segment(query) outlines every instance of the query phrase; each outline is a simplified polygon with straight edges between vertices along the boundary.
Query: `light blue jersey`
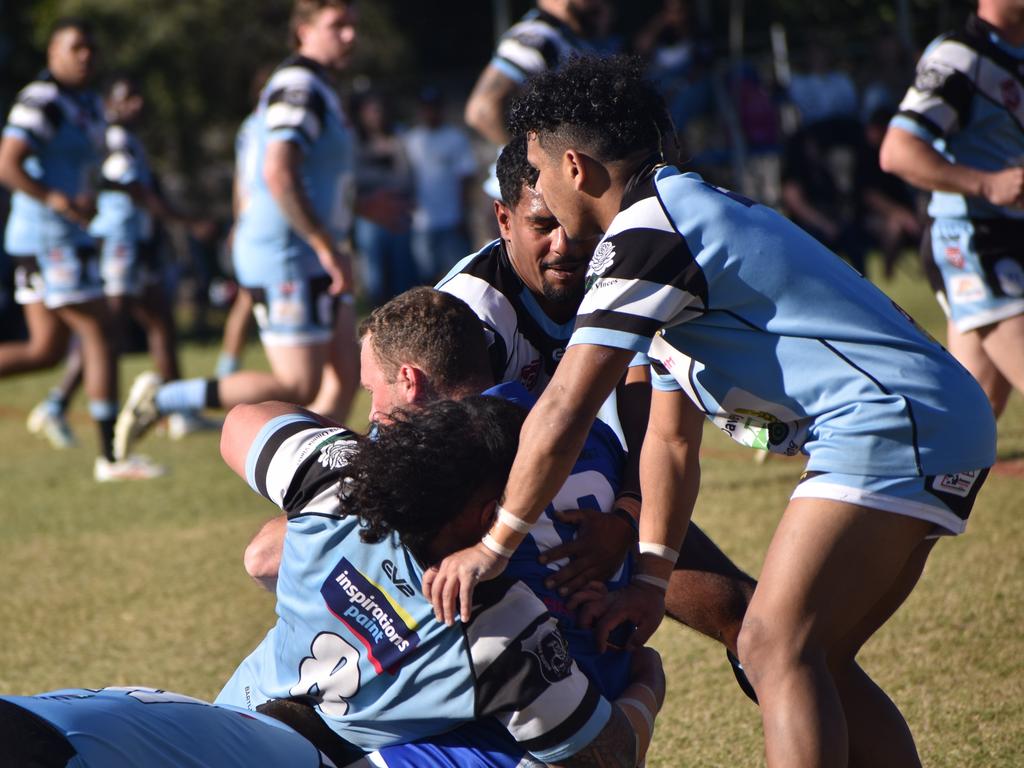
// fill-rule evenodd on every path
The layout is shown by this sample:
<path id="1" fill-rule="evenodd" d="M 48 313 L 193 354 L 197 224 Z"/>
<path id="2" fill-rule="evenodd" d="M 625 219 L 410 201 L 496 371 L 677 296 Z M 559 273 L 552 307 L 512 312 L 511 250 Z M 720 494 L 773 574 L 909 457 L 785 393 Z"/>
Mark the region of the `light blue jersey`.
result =
<path id="1" fill-rule="evenodd" d="M 245 117 L 236 134 L 235 143 L 235 193 L 237 197 L 237 215 L 241 216 L 248 206 L 249 197 L 257 178 L 261 171 L 260 164 L 260 154 L 256 150 L 258 145 L 255 139 L 259 122 L 258 115 L 255 111 Z"/>
<path id="2" fill-rule="evenodd" d="M 927 476 L 985 468 L 995 460 L 995 427 L 990 405 L 974 379 L 881 291 L 791 222 L 770 209 L 705 183 L 698 175 L 663 165 L 641 175 L 631 186 L 589 266 L 588 287 L 570 344 L 590 343 L 648 353 L 655 362 L 656 387 L 683 390 L 716 425 L 742 444 L 790 455 L 808 453 L 808 470 L 882 476 Z"/>
<path id="3" fill-rule="evenodd" d="M 20 91 L 10 112 L 2 135 L 19 138 L 31 145 L 32 153 L 26 160 L 24 168 L 27 174 L 49 188 L 58 190 L 71 198 L 94 193 L 98 167 L 103 155 L 105 125 L 100 99 L 90 90 L 72 91 L 61 87 L 46 70 L 39 77 Z M 93 243 L 87 232 L 56 213 L 41 202 L 19 191 L 12 194 L 11 207 L 5 233 L 5 250 L 13 256 L 38 256 L 56 248 L 73 248 Z"/>
<path id="4" fill-rule="evenodd" d="M 259 286 L 319 276 L 325 273 L 312 249 L 291 227 L 287 218 L 271 194 L 262 172 L 268 146 L 275 141 L 292 142 L 302 150 L 301 179 L 304 190 L 318 218 L 336 239 L 344 238 L 351 227 L 354 198 L 354 134 L 344 114 L 337 94 L 327 79 L 323 68 L 311 60 L 297 55 L 289 58 L 275 71 L 262 90 L 256 111 L 253 129 L 247 136 L 246 158 L 259 171 L 248 176 L 247 202 L 240 215 L 234 239 L 233 256 L 236 273 L 243 286 Z"/>
<path id="5" fill-rule="evenodd" d="M 78 754 L 68 762 L 69 768 L 250 768 L 255 765 L 270 768 L 318 768 L 323 765 L 319 751 L 308 741 L 283 723 L 266 716 L 232 707 L 218 706 L 183 695 L 145 687 L 119 687 L 96 690 L 86 689 L 60 690 L 34 696 L 9 696 L 0 698 L 41 718 L 66 739 Z"/>
<path id="6" fill-rule="evenodd" d="M 90 226 L 90 233 L 96 237 L 137 243 L 149 240 L 153 234 L 152 220 L 146 208 L 134 200 L 128 191 L 128 187 L 137 183 L 144 187 L 152 186 L 152 176 L 144 147 L 135 134 L 122 125 L 112 124 L 106 130 L 106 156 L 101 168 L 101 190 L 97 200 L 97 214 Z"/>
<path id="7" fill-rule="evenodd" d="M 505 578 L 479 585 L 475 595 L 471 622 L 448 627 L 435 619 L 431 605 L 421 594 L 423 567 L 393 536 L 375 545 L 360 541 L 358 518 L 343 517 L 339 508 L 337 470 L 356 447 L 355 436 L 342 429 L 324 428 L 301 414 L 273 418 L 260 432 L 249 451 L 245 469 L 249 484 L 289 514 L 277 588 L 277 623 L 250 656 L 243 661 L 216 700 L 252 709 L 270 699 L 308 696 L 327 725 L 352 744 L 368 749 L 438 734 L 480 717 L 495 716 L 522 747 L 544 760 L 556 761 L 579 750 L 599 733 L 610 716 L 610 705 L 572 661 L 555 620 L 524 584 Z"/>
<path id="8" fill-rule="evenodd" d="M 997 171 L 1024 164 L 1024 46 L 1014 47 L 999 37 L 995 29 L 973 14 L 962 31 L 941 36 L 930 44 L 918 64 L 915 82 L 908 91 L 891 123 L 931 144 L 948 159 L 984 171 Z M 981 197 L 970 197 L 951 192 L 935 191 L 932 196 L 928 211 L 933 218 L 1024 218 L 1024 211 L 1016 207 L 998 207 Z"/>

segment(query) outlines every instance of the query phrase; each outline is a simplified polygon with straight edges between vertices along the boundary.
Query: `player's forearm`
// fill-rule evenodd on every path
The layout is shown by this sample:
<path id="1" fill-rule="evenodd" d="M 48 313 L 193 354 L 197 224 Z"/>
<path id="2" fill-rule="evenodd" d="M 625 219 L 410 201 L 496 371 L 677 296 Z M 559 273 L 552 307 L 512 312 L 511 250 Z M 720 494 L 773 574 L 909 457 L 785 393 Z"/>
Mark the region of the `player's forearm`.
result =
<path id="1" fill-rule="evenodd" d="M 949 161 L 922 139 L 897 127 L 890 127 L 880 148 L 880 164 L 883 171 L 897 175 L 912 185 L 925 190 L 950 192 L 972 196 L 983 196 L 983 187 L 986 173 L 977 169 Z"/>
<path id="2" fill-rule="evenodd" d="M 507 144 L 510 138 L 505 125 L 505 114 L 508 101 L 518 87 L 516 83 L 489 64 L 479 78 L 467 102 L 464 115 L 467 125 L 493 144 L 500 146 Z"/>
<path id="3" fill-rule="evenodd" d="M 317 215 L 311 202 L 301 182 L 299 163 L 301 156 L 301 150 L 290 142 L 272 142 L 268 147 L 264 170 L 264 177 L 270 193 L 293 230 L 316 250 L 321 247 L 328 248 L 331 244 L 331 238 Z"/>

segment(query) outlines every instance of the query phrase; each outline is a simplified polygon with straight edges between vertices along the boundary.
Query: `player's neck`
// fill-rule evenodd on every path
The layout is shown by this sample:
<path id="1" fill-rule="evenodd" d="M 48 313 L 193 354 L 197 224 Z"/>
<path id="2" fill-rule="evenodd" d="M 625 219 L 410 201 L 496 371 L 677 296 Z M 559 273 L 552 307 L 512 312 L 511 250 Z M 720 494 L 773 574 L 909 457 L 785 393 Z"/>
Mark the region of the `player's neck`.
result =
<path id="1" fill-rule="evenodd" d="M 978 11 L 978 17 L 993 27 L 1002 39 L 1011 45 L 1016 46 L 1024 45 L 1024 8 L 1009 8 L 999 7 L 994 4 L 983 4 Z"/>

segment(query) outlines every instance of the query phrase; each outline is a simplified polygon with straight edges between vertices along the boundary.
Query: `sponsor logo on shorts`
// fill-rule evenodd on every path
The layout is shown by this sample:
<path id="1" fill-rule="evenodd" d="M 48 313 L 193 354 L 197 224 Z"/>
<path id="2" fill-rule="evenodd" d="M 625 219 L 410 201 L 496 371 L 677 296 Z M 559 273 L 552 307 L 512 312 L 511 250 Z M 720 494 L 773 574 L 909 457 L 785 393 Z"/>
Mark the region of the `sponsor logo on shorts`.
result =
<path id="1" fill-rule="evenodd" d="M 936 476 L 931 487 L 935 490 L 955 495 L 962 498 L 966 498 L 970 493 L 981 473 L 980 469 L 962 472 Z"/>
<path id="2" fill-rule="evenodd" d="M 381 586 L 371 580 L 343 557 L 320 589 L 329 611 L 349 628 L 366 649 L 367 657 L 377 671 L 387 670 L 393 673 L 418 646 L 421 641 L 416 631 L 418 624 Z"/>
<path id="3" fill-rule="evenodd" d="M 958 269 L 963 269 L 964 265 L 964 258 L 961 249 L 957 246 L 946 246 L 945 251 L 945 258 L 949 264 Z"/>
<path id="4" fill-rule="evenodd" d="M 951 303 L 958 304 L 971 303 L 984 300 L 986 296 L 986 290 L 980 277 L 976 275 L 963 275 L 953 277 L 949 282 Z"/>
<path id="5" fill-rule="evenodd" d="M 1019 297 L 1024 296 L 1024 267 L 1016 260 L 1012 258 L 1003 258 L 994 265 L 994 269 L 1000 288 L 1005 295 L 1012 297 Z"/>

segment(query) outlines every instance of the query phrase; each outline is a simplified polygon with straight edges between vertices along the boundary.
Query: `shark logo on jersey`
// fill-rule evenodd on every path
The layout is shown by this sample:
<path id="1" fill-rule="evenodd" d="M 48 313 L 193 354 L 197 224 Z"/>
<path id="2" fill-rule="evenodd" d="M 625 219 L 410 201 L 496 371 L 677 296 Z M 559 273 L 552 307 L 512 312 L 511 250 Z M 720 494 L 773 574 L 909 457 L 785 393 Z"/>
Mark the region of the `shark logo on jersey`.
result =
<path id="1" fill-rule="evenodd" d="M 368 658 L 378 673 L 386 669 L 393 673 L 419 645 L 420 638 L 416 631 L 418 624 L 380 585 L 370 579 L 353 565 L 348 559 L 343 557 L 321 587 L 321 594 L 330 612 L 344 624 L 366 648 Z"/>

